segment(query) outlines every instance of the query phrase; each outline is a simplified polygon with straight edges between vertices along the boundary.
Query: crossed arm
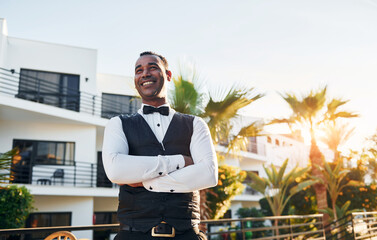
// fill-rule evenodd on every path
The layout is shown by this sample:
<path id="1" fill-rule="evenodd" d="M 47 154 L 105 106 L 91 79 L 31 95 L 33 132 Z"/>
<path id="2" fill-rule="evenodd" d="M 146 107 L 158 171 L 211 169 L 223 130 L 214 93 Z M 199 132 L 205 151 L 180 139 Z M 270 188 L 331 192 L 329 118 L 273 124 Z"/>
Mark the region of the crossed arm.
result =
<path id="1" fill-rule="evenodd" d="M 128 143 L 122 129 L 122 124 L 120 119 L 117 117 L 111 119 L 105 129 L 103 148 L 103 161 L 105 170 L 108 177 L 112 182 L 122 185 L 127 184 L 134 187 L 143 185 L 147 189 L 151 191 L 162 192 L 190 192 L 217 185 L 217 178 L 218 174 L 216 154 L 212 142 L 208 128 L 203 120 L 196 117 L 194 120 L 194 129 L 190 146 L 190 150 L 192 158 L 180 155 L 158 156 L 154 157 L 146 156 L 135 156 L 129 155 Z"/>

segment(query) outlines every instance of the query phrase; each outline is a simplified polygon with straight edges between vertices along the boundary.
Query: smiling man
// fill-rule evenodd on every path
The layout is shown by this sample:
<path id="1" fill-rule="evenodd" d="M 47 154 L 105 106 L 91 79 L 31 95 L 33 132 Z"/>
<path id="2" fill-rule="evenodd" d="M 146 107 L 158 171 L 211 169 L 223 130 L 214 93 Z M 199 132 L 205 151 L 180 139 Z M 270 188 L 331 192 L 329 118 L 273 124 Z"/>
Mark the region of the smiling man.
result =
<path id="1" fill-rule="evenodd" d="M 208 127 L 201 118 L 189 115 L 178 113 L 171 109 L 167 101 L 167 82 L 171 80 L 172 74 L 168 69 L 168 61 L 162 56 L 152 52 L 142 52 L 135 65 L 135 86 L 142 99 L 142 106 L 136 114 L 130 116 L 122 115 L 111 119 L 105 129 L 103 148 L 103 160 L 106 173 L 111 181 L 120 185 L 118 216 L 120 224 L 120 230 L 116 237 L 117 240 L 168 239 L 187 240 L 206 239 L 204 234 L 199 231 L 198 226 L 200 219 L 199 206 L 200 202 L 198 190 L 215 186 L 217 182 L 217 160 Z"/>

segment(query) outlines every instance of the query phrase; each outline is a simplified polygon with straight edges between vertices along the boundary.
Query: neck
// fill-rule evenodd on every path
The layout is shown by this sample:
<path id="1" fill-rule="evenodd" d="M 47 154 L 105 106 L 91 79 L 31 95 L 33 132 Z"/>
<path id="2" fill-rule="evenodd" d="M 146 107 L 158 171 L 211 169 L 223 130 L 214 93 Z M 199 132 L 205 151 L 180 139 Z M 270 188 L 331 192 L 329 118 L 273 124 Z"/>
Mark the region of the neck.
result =
<path id="1" fill-rule="evenodd" d="M 167 103 L 166 99 L 164 98 L 160 98 L 158 99 L 151 100 L 143 99 L 142 101 L 143 103 L 151 106 L 158 107 L 162 105 Z"/>

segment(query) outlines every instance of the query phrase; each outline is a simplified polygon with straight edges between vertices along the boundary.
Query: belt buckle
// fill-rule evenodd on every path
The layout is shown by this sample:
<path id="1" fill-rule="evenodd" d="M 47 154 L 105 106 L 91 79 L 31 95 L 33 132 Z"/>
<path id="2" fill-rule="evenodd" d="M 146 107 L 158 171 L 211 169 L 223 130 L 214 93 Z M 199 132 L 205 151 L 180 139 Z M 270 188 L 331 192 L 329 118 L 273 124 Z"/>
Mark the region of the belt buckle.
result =
<path id="1" fill-rule="evenodd" d="M 157 233 L 155 232 L 156 226 L 152 228 L 151 232 L 151 236 L 156 237 L 175 237 L 175 229 L 174 227 L 170 227 L 172 228 L 172 233 L 168 234 L 163 233 L 165 234 Z M 167 224 L 167 223 L 163 221 L 160 223 L 166 224 Z"/>

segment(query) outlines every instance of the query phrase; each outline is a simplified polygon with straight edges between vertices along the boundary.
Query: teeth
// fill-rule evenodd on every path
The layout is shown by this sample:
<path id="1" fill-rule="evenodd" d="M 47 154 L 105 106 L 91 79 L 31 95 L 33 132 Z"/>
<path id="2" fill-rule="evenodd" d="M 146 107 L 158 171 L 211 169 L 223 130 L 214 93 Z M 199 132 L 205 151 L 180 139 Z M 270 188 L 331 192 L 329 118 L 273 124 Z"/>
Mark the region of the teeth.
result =
<path id="1" fill-rule="evenodd" d="M 150 81 L 143 83 L 142 86 L 153 84 L 153 82 L 151 81 Z"/>

